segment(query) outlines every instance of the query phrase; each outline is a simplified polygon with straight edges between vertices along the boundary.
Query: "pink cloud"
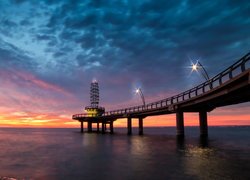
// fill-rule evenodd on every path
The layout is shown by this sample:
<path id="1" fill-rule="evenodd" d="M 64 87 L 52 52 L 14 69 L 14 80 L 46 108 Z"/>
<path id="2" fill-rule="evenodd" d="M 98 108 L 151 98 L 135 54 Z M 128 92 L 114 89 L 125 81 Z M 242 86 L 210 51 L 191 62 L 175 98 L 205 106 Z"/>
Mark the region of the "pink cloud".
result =
<path id="1" fill-rule="evenodd" d="M 77 105 L 74 104 L 79 103 L 75 97 L 64 89 L 56 85 L 46 82 L 27 72 L 19 71 L 9 71 L 5 70 L 0 72 L 0 80 L 1 84 L 0 89 L 0 112 L 1 118 L 0 125 L 7 124 L 11 121 L 27 125 L 32 123 L 37 124 L 48 123 L 57 122 L 59 126 L 67 119 L 68 122 L 71 122 L 72 108 Z M 62 118 L 62 115 L 66 117 Z"/>
<path id="2" fill-rule="evenodd" d="M 45 90 L 49 90 L 63 94 L 68 96 L 72 96 L 71 94 L 62 88 L 53 84 L 46 82 L 27 72 L 21 71 L 16 71 L 15 74 L 20 80 L 21 78 L 21 81 L 26 82 L 26 83 L 31 85 L 32 86 L 37 86 L 37 87 Z"/>

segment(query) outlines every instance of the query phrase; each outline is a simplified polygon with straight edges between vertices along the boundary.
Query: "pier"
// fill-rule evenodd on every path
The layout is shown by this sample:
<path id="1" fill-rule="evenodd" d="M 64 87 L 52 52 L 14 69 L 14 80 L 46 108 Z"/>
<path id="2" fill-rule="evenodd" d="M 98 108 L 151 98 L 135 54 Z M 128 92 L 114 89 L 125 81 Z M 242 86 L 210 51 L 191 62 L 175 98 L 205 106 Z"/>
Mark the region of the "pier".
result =
<path id="1" fill-rule="evenodd" d="M 98 108 L 98 103 L 92 106 L 96 109 L 95 113 L 90 113 L 76 114 L 72 116 L 72 120 L 78 120 L 81 124 L 81 132 L 84 132 L 83 125 L 86 121 L 88 125 L 87 132 L 93 132 L 92 125 L 97 124 L 96 132 L 100 132 L 98 127 L 101 123 L 101 133 L 105 133 L 108 129 L 111 134 L 114 133 L 114 128 L 113 123 L 117 120 L 127 118 L 127 134 L 132 135 L 132 122 L 134 119 L 138 119 L 138 135 L 143 135 L 143 122 L 145 118 L 151 116 L 171 114 L 176 113 L 176 132 L 177 136 L 184 136 L 185 132 L 185 124 L 184 113 L 194 112 L 199 114 L 200 136 L 208 136 L 208 120 L 207 113 L 210 112 L 216 108 L 236 104 L 238 104 L 250 101 L 250 52 L 223 71 L 199 85 L 174 96 L 170 97 L 154 102 L 139 106 L 129 107 L 122 109 L 114 110 L 105 112 L 103 108 Z M 106 128 L 108 124 L 109 128 Z"/>

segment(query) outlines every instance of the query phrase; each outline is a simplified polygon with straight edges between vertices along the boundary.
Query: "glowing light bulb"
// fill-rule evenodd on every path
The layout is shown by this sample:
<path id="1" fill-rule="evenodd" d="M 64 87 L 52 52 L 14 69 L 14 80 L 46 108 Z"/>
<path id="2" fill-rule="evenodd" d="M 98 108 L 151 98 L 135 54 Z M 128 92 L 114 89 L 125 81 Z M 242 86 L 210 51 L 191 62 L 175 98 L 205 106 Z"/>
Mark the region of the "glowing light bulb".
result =
<path id="1" fill-rule="evenodd" d="M 97 83 L 97 79 L 94 78 L 92 81 L 92 83 Z"/>
<path id="2" fill-rule="evenodd" d="M 197 62 L 196 64 L 192 64 L 192 71 L 197 71 L 198 69 L 198 67 Z"/>

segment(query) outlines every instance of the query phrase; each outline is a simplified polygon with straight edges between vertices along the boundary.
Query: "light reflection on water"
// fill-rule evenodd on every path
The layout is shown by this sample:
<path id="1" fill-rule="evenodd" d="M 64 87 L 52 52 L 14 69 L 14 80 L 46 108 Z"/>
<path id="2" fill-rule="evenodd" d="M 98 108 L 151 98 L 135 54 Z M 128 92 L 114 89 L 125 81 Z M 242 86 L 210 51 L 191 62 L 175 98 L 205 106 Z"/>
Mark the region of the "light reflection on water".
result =
<path id="1" fill-rule="evenodd" d="M 174 135 L 174 129 L 168 128 L 152 128 L 145 131 L 146 135 L 142 136 L 135 135 L 131 136 L 126 136 L 125 134 L 115 133 L 114 135 L 88 134 L 82 134 L 78 133 L 78 129 L 0 129 L 0 177 L 12 177 L 18 179 L 184 179 L 247 179 L 250 175 L 250 146 L 248 142 L 250 135 L 246 136 L 246 132 L 250 129 L 233 129 L 234 131 L 238 131 L 238 136 L 231 136 L 231 129 L 227 130 L 231 137 L 221 136 L 221 129 L 211 129 L 212 133 L 217 135 L 212 135 L 207 138 L 199 138 L 197 133 L 195 136 L 187 129 L 187 137 L 180 139 Z M 189 130 L 193 133 L 193 128 Z M 228 132 L 224 129 L 224 133 Z M 245 141 L 241 139 L 245 137 Z"/>

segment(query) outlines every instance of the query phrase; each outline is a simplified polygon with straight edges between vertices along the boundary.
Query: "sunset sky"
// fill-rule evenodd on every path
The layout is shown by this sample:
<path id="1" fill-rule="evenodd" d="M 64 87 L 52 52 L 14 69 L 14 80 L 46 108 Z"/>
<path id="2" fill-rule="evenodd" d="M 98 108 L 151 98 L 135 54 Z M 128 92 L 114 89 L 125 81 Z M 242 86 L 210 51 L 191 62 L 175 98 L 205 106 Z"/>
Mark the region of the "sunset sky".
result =
<path id="1" fill-rule="evenodd" d="M 0 0 L 0 127 L 78 127 L 80 123 L 74 122 L 71 118 L 72 114 L 82 113 L 85 106 L 89 105 L 89 95 L 90 83 L 94 78 L 98 80 L 100 88 L 100 104 L 108 110 L 140 105 L 142 100 L 134 92 L 138 86 L 142 89 L 147 103 L 166 98 L 188 89 L 204 81 L 200 75 L 190 70 L 191 61 L 195 62 L 199 59 L 206 69 L 211 77 L 215 75 L 235 62 L 250 50 L 250 4 L 248 0 L 235 1 L 223 0 L 218 1 L 170 0 L 70 0 L 41 0 L 37 1 L 29 0 Z M 208 125 L 250 125 L 250 103 L 219 108 L 209 113 Z M 145 119 L 146 126 L 175 126 L 175 115 L 158 116 Z M 198 119 L 197 114 L 186 114 L 185 125 L 198 125 Z M 115 126 L 125 126 L 126 120 L 115 121 Z"/>

